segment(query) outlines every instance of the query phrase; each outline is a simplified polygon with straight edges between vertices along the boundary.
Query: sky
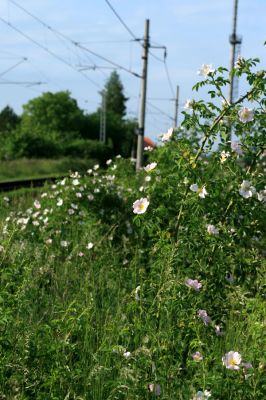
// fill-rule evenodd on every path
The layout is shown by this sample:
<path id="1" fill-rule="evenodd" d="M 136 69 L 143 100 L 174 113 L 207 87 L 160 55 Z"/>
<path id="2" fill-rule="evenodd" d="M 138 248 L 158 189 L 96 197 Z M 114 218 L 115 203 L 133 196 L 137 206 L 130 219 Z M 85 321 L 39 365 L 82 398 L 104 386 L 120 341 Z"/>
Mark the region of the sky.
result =
<path id="1" fill-rule="evenodd" d="M 124 87 L 126 95 L 129 99 L 127 103 L 127 117 L 137 118 L 139 111 L 140 81 L 132 72 L 142 75 L 142 47 L 137 39 L 143 39 L 145 19 L 150 19 L 150 38 L 151 46 L 148 61 L 147 104 L 146 110 L 145 135 L 155 139 L 173 125 L 173 120 L 175 104 L 176 86 L 180 87 L 178 122 L 182 122 L 182 113 L 185 101 L 190 98 L 207 100 L 206 94 L 192 92 L 192 87 L 200 78 L 196 73 L 203 63 L 219 66 L 229 67 L 230 53 L 229 36 L 232 30 L 233 0 L 108 0 L 127 26 L 128 31 L 104 0 L 0 0 L 0 35 L 2 39 L 0 46 L 0 82 L 1 86 L 0 111 L 8 104 L 20 115 L 23 104 L 47 91 L 52 92 L 68 90 L 85 112 L 92 113 L 100 106 L 101 98 L 100 94 L 115 65 L 93 55 L 91 51 L 126 69 L 117 69 Z M 266 39 L 266 0 L 239 0 L 238 13 L 237 33 L 242 36 L 241 55 L 246 58 L 258 56 L 261 60 L 260 69 L 265 69 L 266 48 L 263 44 Z M 244 82 L 239 81 L 239 95 L 245 90 Z M 164 64 L 164 54 L 163 45 L 167 48 L 166 62 Z"/>

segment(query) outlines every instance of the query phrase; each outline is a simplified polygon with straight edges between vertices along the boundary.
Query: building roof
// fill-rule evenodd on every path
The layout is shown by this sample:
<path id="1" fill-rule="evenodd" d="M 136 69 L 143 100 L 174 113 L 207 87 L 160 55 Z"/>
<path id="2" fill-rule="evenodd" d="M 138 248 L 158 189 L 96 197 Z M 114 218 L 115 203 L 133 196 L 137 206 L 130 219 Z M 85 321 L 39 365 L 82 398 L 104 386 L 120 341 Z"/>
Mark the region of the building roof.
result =
<path id="1" fill-rule="evenodd" d="M 156 146 L 155 142 L 154 142 L 148 137 L 144 137 L 144 145 L 145 147 L 149 146 L 153 148 L 157 147 Z"/>

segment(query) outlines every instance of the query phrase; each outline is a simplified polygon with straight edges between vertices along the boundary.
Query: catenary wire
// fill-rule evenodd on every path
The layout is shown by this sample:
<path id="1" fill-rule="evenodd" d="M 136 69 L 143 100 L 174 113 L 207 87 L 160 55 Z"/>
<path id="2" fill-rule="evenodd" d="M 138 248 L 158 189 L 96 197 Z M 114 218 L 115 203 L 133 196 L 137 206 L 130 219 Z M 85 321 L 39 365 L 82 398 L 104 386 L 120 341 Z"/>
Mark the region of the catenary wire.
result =
<path id="1" fill-rule="evenodd" d="M 175 93 L 172 82 L 170 76 L 168 68 L 166 61 L 165 59 L 164 64 L 164 66 L 167 78 L 171 92 L 173 96 L 174 97 L 175 97 Z"/>
<path id="2" fill-rule="evenodd" d="M 28 59 L 26 58 L 24 58 L 12 66 L 10 67 L 6 70 L 1 73 L 0 74 L 0 78 L 9 72 L 14 69 Z"/>
<path id="3" fill-rule="evenodd" d="M 114 8 L 110 2 L 111 1 L 105 0 L 106 3 L 112 11 L 116 16 L 121 23 L 131 36 L 135 41 L 139 41 L 139 40 L 136 36 L 128 26 L 125 22 L 120 16 Z"/>
<path id="4" fill-rule="evenodd" d="M 141 78 L 141 76 L 137 73 L 126 68 L 113 61 L 108 59 L 107 57 L 103 56 L 98 53 L 94 51 L 89 49 L 78 42 L 73 40 L 73 39 L 66 35 L 53 28 L 38 17 L 33 14 L 13 0 L 8 0 L 14 5 L 22 10 L 27 14 L 51 31 L 59 35 L 65 39 L 69 41 L 75 46 L 95 56 L 96 57 L 101 59 L 122 70 L 131 74 L 136 77 Z M 6 21 L 1 18 L 2 21 L 5 21 L 5 23 L 9 25 L 10 24 Z"/>
<path id="5" fill-rule="evenodd" d="M 71 42 L 75 46 L 109 63 L 119 69 L 121 69 L 137 77 L 141 78 L 140 75 L 120 65 L 97 53 L 91 50 L 84 46 L 80 43 L 73 40 L 69 37 L 53 28 L 37 17 L 13 0 L 8 0 L 13 4 L 22 10 L 40 23 L 48 29 L 54 33 Z M 36 41 L 21 31 L 13 25 L 7 21 L 0 17 L 0 20 L 5 23 L 31 41 L 55 57 L 69 66 L 77 72 L 81 73 L 84 77 L 95 84 L 95 82 L 91 80 L 84 74 L 80 71 L 74 68 L 72 64 L 71 64 L 61 57 L 51 51 L 46 47 Z M 136 36 L 130 29 L 114 9 L 109 1 L 105 0 L 108 5 L 112 10 L 128 32 L 129 32 L 133 39 L 139 42 L 140 41 Z M 153 58 L 164 63 L 166 73 L 167 77 L 173 96 L 174 96 L 174 92 L 166 62 L 165 58 L 163 60 L 158 57 L 150 52 Z M 166 113 L 150 103 L 151 108 L 152 107 L 172 120 L 173 118 Z M 96 83 L 97 87 L 100 86 Z"/>
<path id="6" fill-rule="evenodd" d="M 172 117 L 168 114 L 162 110 L 158 107 L 154 105 L 149 101 L 147 101 L 147 104 L 154 109 L 160 113 L 164 115 L 170 119 L 172 121 L 173 121 L 173 117 Z"/>
<path id="7" fill-rule="evenodd" d="M 100 88 L 100 85 L 91 79 L 81 71 L 78 70 L 71 64 L 63 58 L 47 48 L 37 41 L 26 34 L 9 22 L 0 17 L 0 21 L 1 21 L 10 27 L 24 37 L 45 51 L 58 60 L 62 62 L 66 65 L 68 66 L 75 71 L 79 73 L 86 79 L 89 81 L 98 88 Z"/>
<path id="8" fill-rule="evenodd" d="M 66 44 L 61 41 L 62 38 L 69 41 L 69 38 L 68 38 L 60 32 L 54 29 L 49 25 L 45 23 L 45 22 L 35 15 L 28 10 L 24 7 L 19 4 L 14 0 L 9 0 L 10 4 L 11 3 L 18 8 L 31 17 L 41 24 L 44 27 L 49 30 L 54 34 L 55 34 L 58 39 L 60 38 L 61 43 L 66 47 L 69 52 L 69 48 Z M 91 58 L 90 61 L 92 62 Z"/>

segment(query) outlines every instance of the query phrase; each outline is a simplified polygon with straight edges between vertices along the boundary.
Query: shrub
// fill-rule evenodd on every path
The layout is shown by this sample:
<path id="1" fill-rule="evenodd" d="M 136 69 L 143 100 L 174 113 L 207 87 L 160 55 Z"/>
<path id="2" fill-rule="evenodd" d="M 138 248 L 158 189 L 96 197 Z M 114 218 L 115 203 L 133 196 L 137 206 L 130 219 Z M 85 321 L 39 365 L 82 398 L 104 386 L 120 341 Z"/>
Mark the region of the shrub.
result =
<path id="1" fill-rule="evenodd" d="M 10 140 L 10 147 L 11 158 L 20 158 L 24 157 L 29 158 L 55 158 L 61 155 L 61 149 L 60 145 L 57 140 L 51 137 L 47 137 L 44 135 L 33 135 L 30 133 L 23 133 L 25 134 L 16 133 Z"/>
<path id="2" fill-rule="evenodd" d="M 108 146 L 98 141 L 81 139 L 76 139 L 65 145 L 63 151 L 64 155 L 67 156 L 77 157 L 89 159 L 95 159 L 102 163 L 108 158 L 112 157 L 112 149 Z"/>
<path id="3" fill-rule="evenodd" d="M 192 139 L 171 128 L 162 138 L 164 145 L 149 153 L 149 164 L 136 173 L 132 161 L 117 158 L 107 161 L 108 171 L 101 171 L 96 163 L 83 178 L 76 172 L 46 190 L 40 197 L 17 212 L 16 203 L 5 197 L 2 201 L 3 215 L 1 245 L 1 347 L 3 354 L 0 370 L 1 389 L 6 397 L 39 398 L 80 398 L 88 400 L 138 400 L 154 398 L 192 400 L 207 399 L 264 400 L 266 389 L 265 364 L 265 286 L 265 213 L 266 194 L 263 173 L 263 153 L 265 145 L 265 74 L 253 72 L 257 60 L 241 60 L 241 65 L 232 72 L 246 77 L 251 89 L 232 104 L 226 101 L 223 92 L 230 80 L 224 78 L 225 68 L 214 70 L 207 65 L 202 68 L 205 78 L 194 87 L 211 85 L 210 97 L 225 100 L 219 107 L 210 102 L 190 101 L 189 110 L 184 113 L 183 129 L 192 133 Z M 240 142 L 237 146 L 231 144 L 232 126 Z M 259 106 L 252 110 L 243 103 L 247 98 Z M 222 138 L 219 150 L 212 148 L 219 134 Z M 199 142 L 193 132 L 202 134 Z M 7 209 L 12 210 L 6 219 Z"/>

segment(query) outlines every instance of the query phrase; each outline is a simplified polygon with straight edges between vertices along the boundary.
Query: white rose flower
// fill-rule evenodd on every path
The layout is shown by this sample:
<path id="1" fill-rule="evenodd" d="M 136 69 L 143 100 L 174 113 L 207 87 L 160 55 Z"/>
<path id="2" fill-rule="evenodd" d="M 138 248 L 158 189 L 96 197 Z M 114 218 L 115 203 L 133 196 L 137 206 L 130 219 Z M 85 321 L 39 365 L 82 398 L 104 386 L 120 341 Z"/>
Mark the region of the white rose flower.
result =
<path id="1" fill-rule="evenodd" d="M 196 184 L 192 184 L 191 186 L 190 184 L 190 190 L 193 192 L 199 193 L 198 194 L 200 198 L 204 198 L 208 195 L 208 191 L 207 193 L 205 186 L 201 187 L 200 187 Z"/>
<path id="2" fill-rule="evenodd" d="M 238 370 L 240 369 L 239 365 L 240 365 L 242 358 L 240 353 L 232 351 L 229 351 L 229 352 L 225 354 L 226 355 L 222 357 L 222 360 L 223 364 L 227 369 Z"/>
<path id="3" fill-rule="evenodd" d="M 243 181 L 241 185 L 239 190 L 239 194 L 244 198 L 249 198 L 256 194 L 256 190 L 254 186 L 252 186 L 250 181 L 244 180 Z"/>
<path id="4" fill-rule="evenodd" d="M 169 128 L 167 132 L 167 133 L 162 134 L 161 136 L 161 140 L 164 142 L 169 141 L 173 134 L 174 130 L 174 128 Z"/>
<path id="5" fill-rule="evenodd" d="M 57 202 L 57 206 L 62 206 L 63 202 L 64 201 L 60 198 L 58 198 Z"/>
<path id="6" fill-rule="evenodd" d="M 238 112 L 239 118 L 239 120 L 244 123 L 246 123 L 252 121 L 254 118 L 254 112 L 253 110 L 246 107 L 244 107 Z"/>
<path id="7" fill-rule="evenodd" d="M 73 179 L 72 184 L 75 186 L 79 185 L 79 180 L 77 179 Z"/>
<path id="8" fill-rule="evenodd" d="M 38 209 L 42 208 L 41 207 L 41 205 L 39 201 L 37 200 L 35 200 L 34 203 L 34 207 Z"/>
<path id="9" fill-rule="evenodd" d="M 212 64 L 202 64 L 201 68 L 198 70 L 197 74 L 201 76 L 205 76 L 205 77 L 209 75 L 211 73 L 215 72 L 215 69 L 214 69 Z"/>
<path id="10" fill-rule="evenodd" d="M 211 235 L 219 235 L 219 229 L 215 227 L 215 226 L 211 224 L 207 224 L 207 232 Z"/>
<path id="11" fill-rule="evenodd" d="M 136 200 L 133 204 L 133 213 L 137 214 L 141 214 L 145 213 L 149 205 L 149 202 L 147 198 L 143 198 Z"/>
<path id="12" fill-rule="evenodd" d="M 193 106 L 195 102 L 194 100 L 188 99 L 185 104 L 184 108 L 188 110 L 192 110 L 193 108 Z"/>
<path id="13" fill-rule="evenodd" d="M 123 356 L 127 359 L 131 356 L 131 352 L 127 351 L 126 350 L 123 354 Z"/>
<path id="14" fill-rule="evenodd" d="M 222 151 L 220 154 L 220 159 L 221 163 L 223 163 L 230 157 L 230 153 L 228 152 Z"/>
<path id="15" fill-rule="evenodd" d="M 156 162 L 153 162 L 144 167 L 144 170 L 147 172 L 149 172 L 156 168 L 157 164 Z"/>

